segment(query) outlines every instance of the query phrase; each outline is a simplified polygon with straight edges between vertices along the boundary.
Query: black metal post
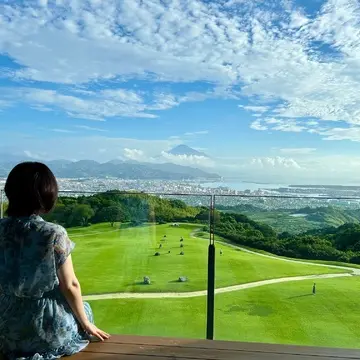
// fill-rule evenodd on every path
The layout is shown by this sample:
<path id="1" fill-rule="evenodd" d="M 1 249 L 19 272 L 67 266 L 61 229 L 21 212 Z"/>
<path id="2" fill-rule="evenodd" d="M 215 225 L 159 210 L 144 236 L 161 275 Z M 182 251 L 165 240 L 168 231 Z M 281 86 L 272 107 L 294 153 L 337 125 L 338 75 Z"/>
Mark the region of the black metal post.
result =
<path id="1" fill-rule="evenodd" d="M 0 218 L 1 220 L 4 216 L 4 197 L 3 190 L 0 190 Z"/>
<path id="2" fill-rule="evenodd" d="M 207 330 L 206 337 L 209 341 L 214 339 L 214 322 L 215 300 L 215 242 L 214 225 L 215 218 L 214 214 L 215 208 L 215 197 L 213 196 L 211 197 L 210 212 L 210 233 L 208 253 L 208 273 L 207 296 Z"/>

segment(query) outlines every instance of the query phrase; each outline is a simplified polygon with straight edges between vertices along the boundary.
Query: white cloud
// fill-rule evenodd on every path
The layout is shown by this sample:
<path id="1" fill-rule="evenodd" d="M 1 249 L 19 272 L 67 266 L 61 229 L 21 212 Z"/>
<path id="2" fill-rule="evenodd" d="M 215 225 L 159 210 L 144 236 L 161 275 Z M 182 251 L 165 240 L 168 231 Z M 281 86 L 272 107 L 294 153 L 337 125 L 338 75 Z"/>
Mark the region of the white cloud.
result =
<path id="1" fill-rule="evenodd" d="M 66 129 L 54 128 L 52 129 L 51 130 L 51 131 L 61 133 L 73 133 L 73 131 Z"/>
<path id="2" fill-rule="evenodd" d="M 0 96 L 5 97 L 7 106 L 15 105 L 15 101 L 20 101 L 40 111 L 49 111 L 62 110 L 66 112 L 68 116 L 76 118 L 82 118 L 92 120 L 104 120 L 108 118 L 120 116 L 125 117 L 150 118 L 155 118 L 158 116 L 147 111 L 165 110 L 179 103 L 172 103 L 164 96 L 160 97 L 155 94 L 146 94 L 151 98 L 145 100 L 144 95 L 133 91 L 122 89 L 105 90 L 97 92 L 89 91 L 84 92 L 76 90 L 66 92 L 57 90 L 46 90 L 38 88 L 4 88 L 0 90 Z"/>
<path id="3" fill-rule="evenodd" d="M 8 101 L 0 99 L 0 111 L 2 111 L 2 110 L 7 108 L 11 106 L 13 104 L 9 101 Z"/>
<path id="4" fill-rule="evenodd" d="M 243 108 L 245 110 L 253 112 L 263 113 L 268 111 L 269 109 L 269 107 L 267 106 L 255 106 L 257 105 L 252 106 L 248 105 L 249 106 L 243 105 L 238 105 L 239 108 Z"/>
<path id="5" fill-rule="evenodd" d="M 360 183 L 360 156 L 329 155 L 325 156 L 310 157 L 303 161 L 306 167 L 306 174 L 302 175 L 298 182 L 307 182 L 312 181 L 312 183 L 341 184 L 349 184 Z"/>
<path id="6" fill-rule="evenodd" d="M 139 104 L 143 103 L 143 100 L 141 96 L 133 91 L 131 91 L 123 89 L 106 89 L 108 90 L 103 90 L 98 93 L 100 98 L 101 97 L 108 100 L 111 99 L 118 102 L 125 103 L 132 103 Z M 94 92 L 87 91 L 88 96 L 89 95 L 96 95 L 96 93 Z"/>
<path id="7" fill-rule="evenodd" d="M 304 124 L 300 124 L 300 123 L 292 119 L 282 119 L 268 118 L 263 119 L 259 119 L 252 122 L 250 126 L 252 129 L 261 131 L 266 130 L 276 131 L 289 132 L 301 132 L 307 130 L 309 125 L 305 121 Z"/>
<path id="8" fill-rule="evenodd" d="M 209 130 L 200 130 L 198 131 L 193 131 L 184 133 L 180 135 L 173 135 L 169 137 L 169 140 L 178 142 L 177 143 L 177 144 L 181 144 L 186 143 L 190 141 L 194 142 L 199 136 L 201 136 L 209 134 Z"/>
<path id="9" fill-rule="evenodd" d="M 166 161 L 171 162 L 175 164 L 186 166 L 205 167 L 214 167 L 215 165 L 214 161 L 211 159 L 205 156 L 191 155 L 177 155 L 171 154 L 165 151 L 161 151 L 161 157 Z"/>
<path id="10" fill-rule="evenodd" d="M 284 154 L 299 155 L 306 155 L 314 153 L 317 149 L 315 148 L 280 148 L 279 151 L 280 152 Z M 276 150 L 278 149 L 273 149 Z"/>
<path id="11" fill-rule="evenodd" d="M 257 168 L 264 169 L 273 168 L 280 169 L 284 168 L 289 169 L 301 169 L 301 167 L 294 159 L 290 158 L 286 158 L 277 156 L 278 157 L 260 157 L 252 158 L 250 162 L 247 166 Z"/>
<path id="12" fill-rule="evenodd" d="M 290 12 L 280 0 L 275 7 L 261 1 L 262 8 L 256 8 L 256 2 L 243 6 L 243 13 L 236 12 L 229 6 L 197 0 L 184 1 L 181 7 L 177 1 L 168 2 L 131 0 L 98 2 L 64 0 L 60 2 L 43 3 L 38 7 L 35 2 L 25 6 L 13 6 L 2 4 L 1 9 L 0 51 L 8 54 L 24 67 L 14 73 L 17 78 L 73 84 L 87 82 L 91 80 L 139 77 L 155 80 L 186 81 L 209 81 L 218 85 L 244 84 L 244 94 L 285 100 L 285 115 L 302 116 L 309 113 L 323 117 L 344 116 L 350 119 L 358 107 L 352 101 L 360 89 L 357 74 L 359 68 L 357 35 L 359 31 L 358 18 L 354 15 L 359 13 L 358 1 L 329 0 L 318 15 L 311 18 L 295 7 Z M 314 39 L 335 48 L 341 56 L 335 59 L 311 49 Z M 303 104 L 311 102 L 320 106 L 308 106 Z M 282 23 L 278 24 L 273 20 L 280 18 Z"/>
<path id="13" fill-rule="evenodd" d="M 328 127 L 320 126 L 315 124 L 311 124 L 307 123 L 307 127 L 306 132 L 313 134 L 317 134 L 321 136 L 322 140 L 333 141 L 337 141 L 346 140 L 356 142 L 360 142 L 360 126 L 335 127 L 331 127 L 327 126 Z"/>
<path id="14" fill-rule="evenodd" d="M 293 157 L 278 156 L 280 157 L 246 157 L 234 159 L 222 159 L 220 165 L 215 170 L 226 176 L 238 177 L 244 180 L 263 183 L 267 182 L 275 184 L 353 184 L 360 184 L 360 156 L 329 155 L 323 156 L 316 156 L 313 152 L 311 156 L 299 156 L 294 153 L 287 153 Z M 297 156 L 295 161 L 293 156 Z"/>
<path id="15" fill-rule="evenodd" d="M 311 118 L 315 121 L 334 121 L 341 120 L 353 125 L 360 125 L 360 104 L 357 97 L 360 92 L 360 3 L 356 0 L 327 0 L 316 14 L 309 14 L 299 6 L 288 1 L 250 1 L 236 0 L 212 2 L 196 0 L 172 1 L 146 0 L 100 1 L 70 0 L 27 1 L 20 5 L 15 2 L 0 3 L 0 53 L 8 56 L 17 64 L 16 68 L 2 68 L 0 76 L 15 81 L 33 81 L 38 88 L 21 89 L 13 96 L 0 95 L 0 108 L 20 101 L 33 108 L 43 111 L 62 109 L 71 117 L 99 120 L 119 116 L 152 118 L 158 116 L 152 112 L 174 108 L 184 102 L 218 98 L 251 100 L 243 109 L 257 114 L 268 112 L 284 122 L 272 127 L 270 131 L 302 132 L 311 124 L 306 124 L 298 118 Z M 130 79 L 154 82 L 188 83 L 205 82 L 211 90 L 178 95 L 160 91 L 148 95 L 123 89 L 106 89 L 105 84 L 115 86 Z M 82 94 L 69 91 L 41 89 L 42 82 L 85 86 Z M 254 122 L 251 127 L 261 131 L 271 127 L 260 122 Z M 88 83 L 96 84 L 99 89 L 96 93 L 85 88 Z M 346 135 L 328 135 L 329 140 Z"/>
<path id="16" fill-rule="evenodd" d="M 184 102 L 191 101 L 200 101 L 210 98 L 221 96 L 222 92 L 211 91 L 203 94 L 194 92 L 176 95 L 171 94 L 159 93 L 150 89 L 146 91 L 140 90 L 138 92 L 131 90 L 120 88 L 109 89 L 94 91 L 72 88 L 65 90 L 52 90 L 30 87 L 4 87 L 0 89 L 0 95 L 4 100 L 0 100 L 0 111 L 3 104 L 3 108 L 15 106 L 17 102 L 23 103 L 38 111 L 54 111 L 63 110 L 69 117 L 103 121 L 108 118 L 119 117 L 148 118 L 155 118 L 159 116 L 151 112 L 163 111 L 179 105 Z M 207 133 L 207 130 L 194 132 L 194 135 L 202 135 Z"/>
<path id="17" fill-rule="evenodd" d="M 135 92 L 122 89 L 112 90 L 108 90 L 97 92 L 91 92 L 85 97 L 81 97 L 75 92 L 64 92 L 53 90 L 46 90 L 38 88 L 3 88 L 0 92 L 1 96 L 14 102 L 16 98 L 20 101 L 33 107 L 46 107 L 47 109 L 56 110 L 60 109 L 66 112 L 68 116 L 76 118 L 82 118 L 92 120 L 98 120 L 102 121 L 106 118 L 121 116 L 125 117 L 154 118 L 157 116 L 146 111 L 151 107 L 156 105 L 156 103 L 145 104 L 144 100 Z"/>
<path id="18" fill-rule="evenodd" d="M 96 79 L 112 79 L 118 76 L 131 76 L 136 75 L 144 77 L 154 74 L 158 79 L 177 81 L 211 80 L 217 82 L 236 78 L 236 74 L 229 66 L 221 65 L 218 58 L 221 50 L 225 50 L 223 42 L 229 45 L 233 42 L 238 46 L 246 40 L 245 33 L 237 31 L 229 34 L 230 38 L 226 40 L 225 26 L 231 25 L 231 21 L 222 13 L 199 1 L 188 1 L 181 7 L 175 2 L 166 4 L 151 0 L 145 4 L 139 0 L 126 0 L 119 3 L 114 0 L 103 2 L 74 1 L 64 0 L 61 5 L 52 4 L 48 7 L 32 4 L 27 7 L 14 7 L 2 5 L 1 20 L 2 30 L 0 38 L 7 40 L 0 42 L 0 50 L 6 52 L 25 67 L 16 73 L 17 77 L 35 80 L 65 83 L 81 83 Z M 209 45 L 215 42 L 218 37 L 220 43 L 211 55 Z M 228 48 L 226 58 L 232 52 Z M 66 8 L 66 17 L 62 15 Z"/>
<path id="19" fill-rule="evenodd" d="M 107 130 L 99 128 L 87 126 L 88 125 L 75 125 L 74 127 L 78 128 L 79 129 L 91 131 L 103 132 L 107 132 Z"/>
<path id="20" fill-rule="evenodd" d="M 144 160 L 144 155 L 145 155 L 143 151 L 138 149 L 133 149 L 125 148 L 124 151 L 124 157 L 131 160 L 140 161 Z"/>
<path id="21" fill-rule="evenodd" d="M 294 11 L 291 15 L 290 27 L 293 28 L 300 28 L 305 25 L 309 22 L 309 20 L 304 14 L 299 11 Z"/>
<path id="22" fill-rule="evenodd" d="M 283 124 L 284 122 L 284 120 L 281 120 L 273 118 L 266 118 L 264 121 L 268 124 Z"/>
<path id="23" fill-rule="evenodd" d="M 124 156 L 124 149 L 138 149 L 144 152 L 148 158 L 158 156 L 163 150 L 173 147 L 179 143 L 175 140 L 155 140 L 127 138 L 104 136 L 68 136 L 67 134 L 55 132 L 44 138 L 37 137 L 25 137 L 21 138 L 21 142 L 13 143 L 14 136 L 6 136 L 2 133 L 3 137 L 0 146 L 0 153 L 18 153 L 27 150 L 35 154 L 47 154 L 42 157 L 47 160 L 60 159 L 93 159 L 97 161 L 104 162 Z M 61 144 L 61 146 L 54 146 L 54 144 Z M 106 151 L 98 151 L 101 149 L 106 149 Z"/>
<path id="24" fill-rule="evenodd" d="M 155 94 L 154 98 L 154 102 L 150 107 L 149 105 L 149 110 L 165 110 L 178 106 L 180 103 L 182 101 L 175 96 L 171 94 L 166 94 L 162 93 L 160 94 Z"/>
<path id="25" fill-rule="evenodd" d="M 191 137 L 199 135 L 206 135 L 210 132 L 207 130 L 200 130 L 202 131 L 186 132 L 184 135 L 184 136 Z"/>
<path id="26" fill-rule="evenodd" d="M 275 130 L 285 132 L 301 132 L 305 130 L 306 128 L 306 127 L 298 125 L 295 121 L 282 121 L 284 122 L 273 127 L 272 126 L 272 130 Z"/>
<path id="27" fill-rule="evenodd" d="M 24 150 L 23 152 L 25 155 L 27 157 L 32 159 L 41 160 L 46 156 L 46 153 L 39 153 L 41 154 L 34 153 L 28 150 Z"/>
<path id="28" fill-rule="evenodd" d="M 322 135 L 324 140 L 348 140 L 356 142 L 360 142 L 360 127 L 350 127 L 346 128 L 335 128 L 327 130 L 321 131 L 317 131 L 318 133 Z"/>
<path id="29" fill-rule="evenodd" d="M 44 7 L 48 5 L 48 1 L 46 0 L 38 0 L 40 6 L 44 6 Z"/>
<path id="30" fill-rule="evenodd" d="M 268 130 L 268 127 L 262 124 L 261 125 L 261 120 L 256 120 L 251 123 L 250 128 L 255 130 L 262 131 Z"/>

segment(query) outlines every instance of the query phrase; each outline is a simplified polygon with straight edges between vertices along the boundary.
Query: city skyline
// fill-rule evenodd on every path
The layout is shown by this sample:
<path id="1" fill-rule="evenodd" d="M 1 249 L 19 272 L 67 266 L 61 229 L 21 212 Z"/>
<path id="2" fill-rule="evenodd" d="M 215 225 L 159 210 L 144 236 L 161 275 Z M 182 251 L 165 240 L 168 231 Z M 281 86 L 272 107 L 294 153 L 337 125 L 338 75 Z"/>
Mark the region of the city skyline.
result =
<path id="1" fill-rule="evenodd" d="M 250 181 L 288 183 L 360 183 L 360 104 L 358 100 L 360 60 L 360 6 L 357 0 L 274 0 L 270 1 L 222 0 L 217 1 L 197 0 L 148 0 L 100 1 L 96 0 L 0 1 L 0 154 L 9 154 L 42 160 L 65 159 L 73 160 L 90 159 L 103 162 L 116 159 L 146 162 L 167 162 L 196 167 L 228 177 L 235 177 Z M 172 154 L 168 151 L 179 144 L 185 144 L 210 156 Z"/>

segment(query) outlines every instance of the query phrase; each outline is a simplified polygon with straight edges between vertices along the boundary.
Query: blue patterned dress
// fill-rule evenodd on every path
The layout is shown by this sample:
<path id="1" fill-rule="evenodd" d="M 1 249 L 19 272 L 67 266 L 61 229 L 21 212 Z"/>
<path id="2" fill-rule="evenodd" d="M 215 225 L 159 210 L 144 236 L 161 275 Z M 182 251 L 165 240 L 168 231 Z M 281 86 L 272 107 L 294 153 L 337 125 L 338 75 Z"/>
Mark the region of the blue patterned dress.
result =
<path id="1" fill-rule="evenodd" d="M 11 217 L 0 220 L 0 353 L 4 353 L 10 359 L 55 359 L 65 355 L 72 355 L 84 349 L 89 343 L 89 338 L 80 328 L 67 302 L 60 291 L 57 270 L 64 262 L 74 247 L 74 243 L 68 238 L 66 230 L 61 226 L 46 222 L 39 216 L 34 215 L 29 217 Z M 84 303 L 85 310 L 89 320 L 93 322 L 92 312 L 89 304 Z"/>

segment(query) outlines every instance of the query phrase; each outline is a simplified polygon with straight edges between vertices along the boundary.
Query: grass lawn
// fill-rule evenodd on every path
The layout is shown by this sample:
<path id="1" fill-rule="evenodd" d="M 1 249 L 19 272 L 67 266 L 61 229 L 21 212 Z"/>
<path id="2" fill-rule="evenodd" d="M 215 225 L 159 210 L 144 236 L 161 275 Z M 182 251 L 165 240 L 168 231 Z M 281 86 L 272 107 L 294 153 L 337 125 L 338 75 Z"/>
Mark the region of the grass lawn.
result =
<path id="1" fill-rule="evenodd" d="M 73 258 L 75 269 L 82 286 L 83 294 L 95 294 L 117 292 L 179 292 L 201 290 L 206 289 L 207 281 L 207 241 L 190 237 L 191 232 L 197 229 L 199 225 L 183 224 L 177 229 L 168 225 L 148 226 L 129 228 L 112 227 L 108 224 L 98 224 L 85 228 L 76 228 L 68 230 L 70 237 L 77 245 L 73 254 Z M 219 256 L 219 245 L 216 266 L 216 287 L 221 287 L 267 279 L 290 276 L 341 272 L 345 271 L 336 269 L 284 262 L 279 260 L 269 259 L 245 253 L 221 244 L 224 254 Z M 142 285 L 143 276 L 150 276 L 152 285 Z M 189 281 L 185 283 L 177 283 L 179 276 L 187 276 Z M 180 236 L 184 237 L 184 249 L 180 248 Z M 153 256 L 158 250 L 161 256 Z M 184 256 L 179 255 L 181 250 L 185 252 Z M 165 234 L 167 241 L 162 241 Z M 158 249 L 161 243 L 163 248 Z"/>
<path id="2" fill-rule="evenodd" d="M 317 280 L 317 295 L 311 295 L 312 281 L 307 281 L 269 285 L 216 296 L 215 337 L 220 340 L 228 340 L 322 346 L 360 348 L 360 310 L 358 298 L 360 291 L 360 277 Z M 91 302 L 97 324 L 111 333 L 145 335 L 204 338 L 206 325 L 206 297 L 185 299 L 133 300 L 105 300 Z"/>

